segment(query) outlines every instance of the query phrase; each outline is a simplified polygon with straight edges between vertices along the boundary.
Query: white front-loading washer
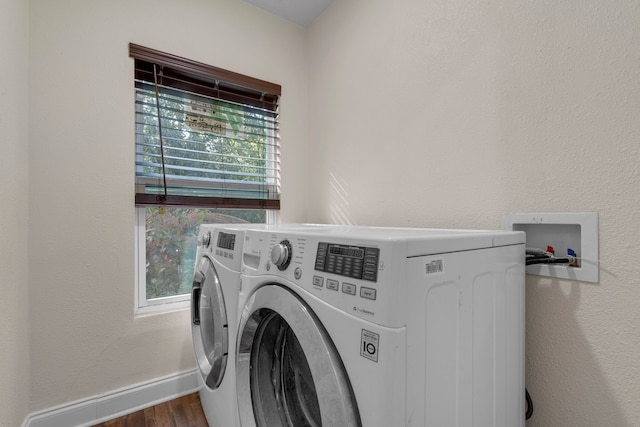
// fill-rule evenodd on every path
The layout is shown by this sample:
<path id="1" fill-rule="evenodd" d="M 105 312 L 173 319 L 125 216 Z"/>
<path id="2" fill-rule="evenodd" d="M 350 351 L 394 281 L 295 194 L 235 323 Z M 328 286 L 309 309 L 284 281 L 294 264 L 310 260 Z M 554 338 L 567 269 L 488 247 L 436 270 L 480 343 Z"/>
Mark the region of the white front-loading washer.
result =
<path id="1" fill-rule="evenodd" d="M 524 234 L 517 232 L 353 227 L 311 227 L 287 225 L 260 230 L 247 230 L 243 247 L 236 366 L 238 408 L 242 427 L 319 426 L 331 427 L 468 426 L 524 427 Z"/>
<path id="2" fill-rule="evenodd" d="M 235 356 L 237 329 L 237 316 L 242 248 L 244 237 L 244 231 L 241 225 L 217 224 L 204 224 L 199 227 L 196 263 L 192 288 L 191 307 L 192 336 L 199 373 L 200 398 L 204 412 L 210 427 L 238 427 L 239 421 L 236 401 L 235 372 Z"/>

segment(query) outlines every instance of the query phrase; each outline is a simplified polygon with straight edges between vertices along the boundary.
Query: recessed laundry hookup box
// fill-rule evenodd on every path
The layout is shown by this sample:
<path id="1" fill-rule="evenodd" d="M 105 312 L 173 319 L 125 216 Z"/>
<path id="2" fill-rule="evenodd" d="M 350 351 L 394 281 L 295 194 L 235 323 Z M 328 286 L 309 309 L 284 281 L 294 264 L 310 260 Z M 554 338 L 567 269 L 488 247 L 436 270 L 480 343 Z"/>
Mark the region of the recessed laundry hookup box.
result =
<path id="1" fill-rule="evenodd" d="M 527 248 L 537 248 L 545 250 L 551 246 L 555 251 L 555 255 L 559 257 L 567 255 L 569 250 L 574 251 L 578 259 L 577 266 L 541 264 L 527 266 L 525 271 L 529 274 L 595 283 L 599 283 L 598 213 L 593 212 L 580 212 L 576 213 L 512 213 L 504 214 L 502 218 L 502 229 L 509 231 L 525 231 Z"/>

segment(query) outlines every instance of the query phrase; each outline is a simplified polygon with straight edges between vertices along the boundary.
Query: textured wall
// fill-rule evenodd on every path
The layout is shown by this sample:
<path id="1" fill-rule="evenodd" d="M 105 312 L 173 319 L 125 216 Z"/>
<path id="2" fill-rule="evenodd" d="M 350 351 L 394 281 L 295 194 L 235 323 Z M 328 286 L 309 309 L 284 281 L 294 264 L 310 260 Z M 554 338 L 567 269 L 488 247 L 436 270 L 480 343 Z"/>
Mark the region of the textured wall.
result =
<path id="1" fill-rule="evenodd" d="M 304 57 L 303 30 L 238 0 L 134 1 L 32 0 L 30 13 L 31 203 L 30 237 L 31 341 L 31 412 L 195 367 L 188 310 L 134 318 L 134 125 L 133 60 L 128 57 L 129 41 L 281 84 L 283 88 L 283 143 L 288 145 L 282 157 L 283 171 L 295 177 L 305 166 L 296 159 L 307 157 L 302 142 L 306 136 L 306 76 L 300 70 Z M 285 179 L 282 186 L 289 198 L 282 201 L 290 220 L 304 211 L 304 188 L 298 181 Z"/>
<path id="2" fill-rule="evenodd" d="M 527 382 L 537 408 L 529 426 L 640 426 L 640 311 L 637 306 L 640 299 L 640 221 L 640 171 L 640 8 L 637 0 L 585 1 L 507 1 L 337 0 L 309 30 L 310 159 L 313 165 L 309 172 L 310 220 L 319 222 L 476 228 L 499 228 L 502 212 L 538 212 L 597 211 L 600 219 L 600 284 L 552 280 L 530 276 L 527 280 Z"/>
<path id="3" fill-rule="evenodd" d="M 15 204 L 0 211 L 3 290 L 9 289 L 0 303 L 0 396 L 12 404 L 0 406 L 0 419 L 19 420 L 24 416 L 28 374 L 27 351 L 31 346 L 31 411 L 73 400 L 193 367 L 187 312 L 133 318 L 133 148 L 132 63 L 126 52 L 130 41 L 282 83 L 283 221 L 309 221 L 371 224 L 498 228 L 503 212 L 546 211 L 597 211 L 600 215 L 601 282 L 597 285 L 528 277 L 527 381 L 537 407 L 529 426 L 636 425 L 640 424 L 640 385 L 636 353 L 640 352 L 639 313 L 634 303 L 640 299 L 638 225 L 640 106 L 640 12 L 636 0 L 533 2 L 337 0 L 305 36 L 300 29 L 236 0 L 128 1 L 30 1 L 30 175 L 26 176 L 26 103 L 20 100 L 25 87 L 26 59 L 17 52 L 26 50 L 25 1 L 2 0 L 0 51 L 14 59 L 0 73 L 9 73 L 10 86 L 0 86 L 16 104 L 0 106 L 0 129 L 15 136 L 2 139 L 2 194 Z M 30 317 L 17 308 L 26 303 L 25 271 L 29 271 Z M 30 212 L 29 259 L 25 243 L 27 206 Z M 32 334 L 28 343 L 23 328 L 30 323 Z M 24 200 L 30 178 L 30 201 Z M 144 18 L 134 24 L 135 13 Z"/>
<path id="4" fill-rule="evenodd" d="M 2 58 L 0 70 L 0 158 L 0 198 L 2 205 L 0 212 L 0 289 L 2 293 L 0 300 L 0 427 L 11 427 L 20 425 L 28 412 L 29 392 L 29 344 L 28 285 L 30 264 L 28 260 L 28 105 L 27 101 L 28 91 L 28 64 L 26 52 L 28 48 L 28 3 L 21 0 L 0 0 L 0 54 Z"/>

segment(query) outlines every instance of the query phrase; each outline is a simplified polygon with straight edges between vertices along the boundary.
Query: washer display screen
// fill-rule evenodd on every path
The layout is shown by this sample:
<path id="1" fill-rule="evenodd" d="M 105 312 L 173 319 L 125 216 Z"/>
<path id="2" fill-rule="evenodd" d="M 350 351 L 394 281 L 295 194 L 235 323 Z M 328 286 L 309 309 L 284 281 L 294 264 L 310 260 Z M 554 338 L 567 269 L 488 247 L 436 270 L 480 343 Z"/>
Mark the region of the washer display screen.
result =
<path id="1" fill-rule="evenodd" d="M 225 249 L 233 251 L 234 250 L 235 242 L 235 234 L 220 232 L 218 236 L 217 245 L 218 249 L 219 248 Z"/>
<path id="2" fill-rule="evenodd" d="M 336 244 L 325 242 L 319 242 L 316 255 L 315 270 L 339 275 L 357 279 L 372 281 L 377 281 L 377 275 L 379 259 L 379 248 Z"/>
<path id="3" fill-rule="evenodd" d="M 364 248 L 356 247 L 351 247 L 335 245 L 329 245 L 329 252 L 331 255 L 335 255 L 356 258 L 362 259 L 364 256 Z"/>

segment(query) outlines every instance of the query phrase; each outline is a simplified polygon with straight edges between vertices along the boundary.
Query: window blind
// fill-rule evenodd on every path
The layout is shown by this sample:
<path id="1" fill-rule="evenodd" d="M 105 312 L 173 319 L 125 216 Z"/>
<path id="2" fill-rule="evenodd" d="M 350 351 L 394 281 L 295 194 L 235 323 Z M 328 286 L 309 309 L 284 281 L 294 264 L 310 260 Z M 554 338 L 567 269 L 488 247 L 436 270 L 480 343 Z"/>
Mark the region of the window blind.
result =
<path id="1" fill-rule="evenodd" d="M 130 55 L 135 61 L 135 101 L 136 205 L 185 206 L 260 209 L 280 209 L 280 175 L 278 123 L 278 106 L 281 89 L 278 85 L 130 43 Z"/>

